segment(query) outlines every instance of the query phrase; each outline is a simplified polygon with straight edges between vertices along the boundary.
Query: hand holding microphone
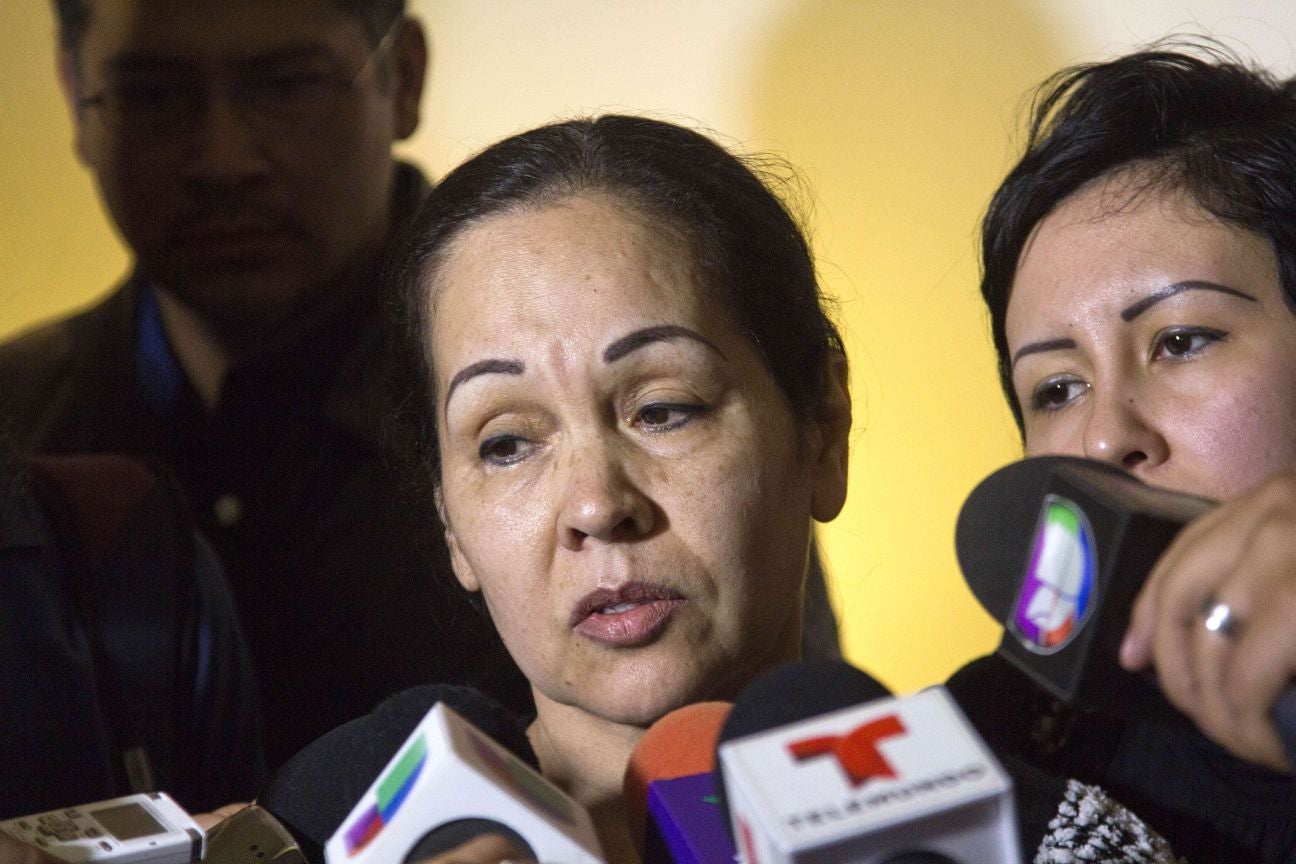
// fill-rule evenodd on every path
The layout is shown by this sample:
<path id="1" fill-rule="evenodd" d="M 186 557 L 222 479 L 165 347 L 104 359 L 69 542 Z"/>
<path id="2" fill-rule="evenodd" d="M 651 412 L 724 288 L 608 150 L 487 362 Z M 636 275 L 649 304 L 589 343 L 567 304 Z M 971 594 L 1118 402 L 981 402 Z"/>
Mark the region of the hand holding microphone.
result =
<path id="1" fill-rule="evenodd" d="M 1204 733 L 1242 758 L 1279 770 L 1291 770 L 1296 756 L 1278 734 L 1279 727 L 1295 728 L 1296 718 L 1282 713 L 1296 711 L 1296 700 L 1288 695 L 1296 676 L 1296 474 L 1286 473 L 1190 522 L 1175 538 L 1152 569 L 1132 611 L 1129 630 L 1121 647 L 1120 664 L 1131 671 L 1154 666 L 1160 686 L 1173 704 L 1190 717 Z"/>
<path id="2" fill-rule="evenodd" d="M 1284 476 L 1226 505 L 1149 486 L 1110 465 L 1071 457 L 1030 458 L 995 472 L 971 493 L 960 514 L 956 540 L 960 563 L 970 588 L 990 614 L 1006 626 L 999 652 L 1063 701 L 1136 716 L 1155 716 L 1168 700 L 1219 743 L 1246 759 L 1288 771 L 1296 758 L 1296 529 L 1296 477 Z M 1164 697 L 1130 673 L 1152 666 Z"/>

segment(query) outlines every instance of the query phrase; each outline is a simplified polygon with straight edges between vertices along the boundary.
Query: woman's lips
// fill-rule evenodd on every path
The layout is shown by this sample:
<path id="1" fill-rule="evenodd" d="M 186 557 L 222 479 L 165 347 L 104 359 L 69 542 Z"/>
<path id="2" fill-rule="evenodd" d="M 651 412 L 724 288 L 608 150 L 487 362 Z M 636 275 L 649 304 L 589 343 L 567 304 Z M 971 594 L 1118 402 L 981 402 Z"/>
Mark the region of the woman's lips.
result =
<path id="1" fill-rule="evenodd" d="M 637 582 L 628 584 L 618 589 L 600 589 L 587 595 L 576 606 L 571 617 L 571 625 L 575 631 L 597 643 L 613 647 L 634 647 L 649 643 L 659 635 L 668 623 L 673 612 L 685 602 L 679 593 L 661 586 Z"/>

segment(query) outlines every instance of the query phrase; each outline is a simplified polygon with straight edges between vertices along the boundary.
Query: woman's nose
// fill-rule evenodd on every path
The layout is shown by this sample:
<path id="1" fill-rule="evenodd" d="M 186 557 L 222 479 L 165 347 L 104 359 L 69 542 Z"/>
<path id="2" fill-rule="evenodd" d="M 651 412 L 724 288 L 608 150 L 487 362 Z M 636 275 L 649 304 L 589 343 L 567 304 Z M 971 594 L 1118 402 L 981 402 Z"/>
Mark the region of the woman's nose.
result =
<path id="1" fill-rule="evenodd" d="M 1125 392 L 1106 395 L 1095 395 L 1083 432 L 1083 452 L 1086 457 L 1105 462 L 1137 474 L 1156 468 L 1169 458 L 1169 445 L 1156 423 L 1155 411 L 1140 403 L 1138 397 Z"/>
<path id="2" fill-rule="evenodd" d="M 577 551 L 592 539 L 601 542 L 628 540 L 643 536 L 652 530 L 654 523 L 654 510 L 651 501 L 629 476 L 624 465 L 613 450 L 591 447 L 569 456 L 566 460 L 565 496 L 559 516 L 559 542 L 565 548 Z"/>

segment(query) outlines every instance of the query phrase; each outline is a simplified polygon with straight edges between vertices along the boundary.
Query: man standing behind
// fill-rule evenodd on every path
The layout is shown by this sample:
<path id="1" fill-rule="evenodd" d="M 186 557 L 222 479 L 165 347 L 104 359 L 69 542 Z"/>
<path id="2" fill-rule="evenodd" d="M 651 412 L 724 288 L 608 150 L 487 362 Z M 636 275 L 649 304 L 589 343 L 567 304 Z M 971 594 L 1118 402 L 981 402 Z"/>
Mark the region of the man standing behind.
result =
<path id="1" fill-rule="evenodd" d="M 75 145 L 136 262 L 133 275 L 101 304 L 0 346 L 0 402 L 10 434 L 29 452 L 131 452 L 158 461 L 178 477 L 200 526 L 225 562 L 260 680 L 271 768 L 323 731 L 363 713 L 394 689 L 434 680 L 473 684 L 517 706 L 526 699 L 524 683 L 483 614 L 470 606 L 450 576 L 439 528 L 421 519 L 426 510 L 407 500 L 379 454 L 382 419 L 387 413 L 377 272 L 393 225 L 419 202 L 427 184 L 414 168 L 392 161 L 391 144 L 416 130 L 426 59 L 424 33 L 398 0 L 57 0 L 61 74 L 75 126 Z"/>

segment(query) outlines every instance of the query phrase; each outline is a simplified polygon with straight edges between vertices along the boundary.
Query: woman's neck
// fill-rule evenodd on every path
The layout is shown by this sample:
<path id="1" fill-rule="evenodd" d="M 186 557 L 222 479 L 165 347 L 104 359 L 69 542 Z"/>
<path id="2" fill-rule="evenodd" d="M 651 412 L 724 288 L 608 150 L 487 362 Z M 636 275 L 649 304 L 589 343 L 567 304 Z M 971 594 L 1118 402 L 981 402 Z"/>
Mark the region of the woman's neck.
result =
<path id="1" fill-rule="evenodd" d="M 527 731 L 539 759 L 543 774 L 570 795 L 590 813 L 607 861 L 611 864 L 637 864 L 639 857 L 631 838 L 622 798 L 624 774 L 631 754 L 644 732 L 643 728 L 619 724 L 596 717 L 580 709 L 550 701 L 536 692 L 537 718 Z"/>

